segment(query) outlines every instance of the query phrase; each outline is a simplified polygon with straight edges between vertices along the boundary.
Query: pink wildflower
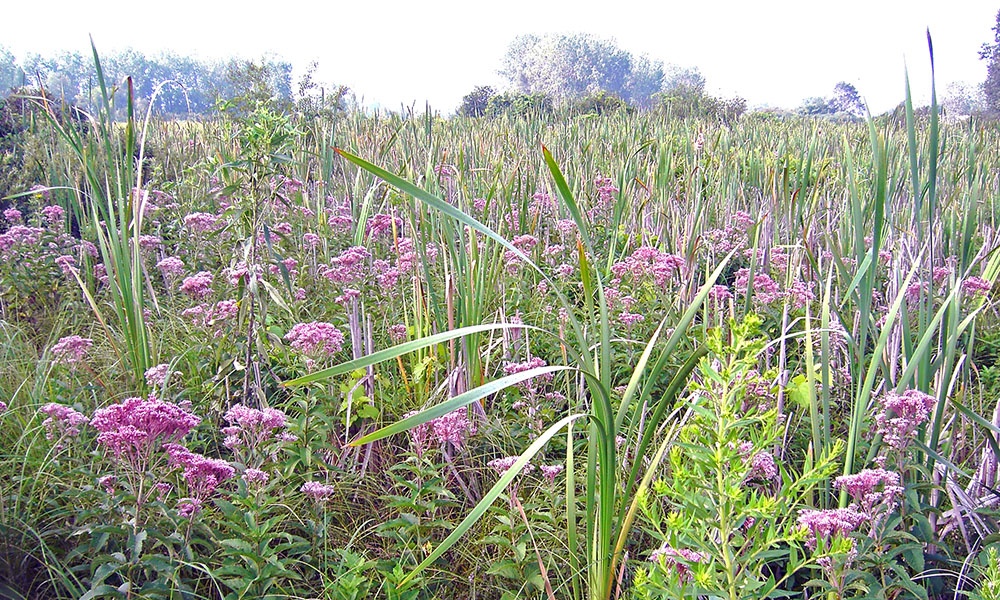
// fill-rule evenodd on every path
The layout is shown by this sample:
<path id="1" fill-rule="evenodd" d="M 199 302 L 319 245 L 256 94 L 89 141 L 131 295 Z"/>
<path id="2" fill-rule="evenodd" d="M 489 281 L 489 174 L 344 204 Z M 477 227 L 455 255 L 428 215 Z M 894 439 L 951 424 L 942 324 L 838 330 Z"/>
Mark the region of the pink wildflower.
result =
<path id="1" fill-rule="evenodd" d="M 822 510 L 801 510 L 798 519 L 799 525 L 809 530 L 807 545 L 813 551 L 817 545 L 817 541 L 821 539 L 828 543 L 833 536 L 845 536 L 853 531 L 866 520 L 866 516 L 852 507 Z"/>
<path id="2" fill-rule="evenodd" d="M 324 502 L 330 498 L 336 490 L 333 485 L 328 485 L 317 482 L 310 481 L 303 484 L 300 491 L 318 503 Z"/>
<path id="3" fill-rule="evenodd" d="M 53 225 L 62 225 L 65 213 L 64 209 L 60 206 L 56 205 L 49 205 L 42 208 L 41 212 L 46 223 Z"/>
<path id="4" fill-rule="evenodd" d="M 225 436 L 224 445 L 234 451 L 240 448 L 246 448 L 251 451 L 261 447 L 268 439 L 278 439 L 278 435 L 287 427 L 287 415 L 280 410 L 272 408 L 256 409 L 240 404 L 236 404 L 227 411 L 223 418 L 231 425 L 223 429 Z"/>
<path id="5" fill-rule="evenodd" d="M 919 427 L 928 420 L 931 410 L 936 403 L 935 398 L 918 390 L 908 390 L 901 395 L 891 391 L 885 394 L 880 400 L 881 409 L 875 416 L 876 431 L 883 436 L 883 441 L 893 448 L 899 450 L 906 448 L 914 437 Z"/>
<path id="6" fill-rule="evenodd" d="M 415 454 L 419 457 L 422 457 L 424 452 L 429 448 L 428 440 L 428 436 L 431 425 L 430 421 L 418 425 L 407 430 L 408 435 Z M 404 419 L 419 413 L 412 411 L 403 415 Z"/>
<path id="7" fill-rule="evenodd" d="M 317 354 L 321 353 L 332 354 L 340 351 L 342 347 L 344 336 L 334 325 L 324 322 L 297 323 L 283 338 L 288 341 L 292 347 L 308 354 Z"/>
<path id="8" fill-rule="evenodd" d="M 181 275 L 184 271 L 185 264 L 181 259 L 174 257 L 167 257 L 157 262 L 156 267 L 164 277 L 172 277 Z"/>
<path id="9" fill-rule="evenodd" d="M 553 484 L 556 477 L 566 468 L 562 465 L 543 465 L 539 467 L 544 477 L 545 477 L 549 484 Z"/>
<path id="10" fill-rule="evenodd" d="M 15 208 L 9 208 L 5 210 L 4 209 L 3 214 L 4 218 L 8 223 L 15 224 L 20 223 L 22 216 L 21 212 Z"/>
<path id="11" fill-rule="evenodd" d="M 200 418 L 177 405 L 154 398 L 133 397 L 94 412 L 90 424 L 101 433 L 97 437 L 98 444 L 112 451 L 116 457 L 125 456 L 128 461 L 145 459 L 159 444 L 178 441 L 194 428 L 200 422 Z"/>
<path id="12" fill-rule="evenodd" d="M 196 212 L 185 215 L 183 219 L 185 227 L 195 232 L 208 232 L 213 231 L 217 228 L 218 222 L 218 217 L 214 214 L 199 212 Z"/>
<path id="13" fill-rule="evenodd" d="M 879 468 L 877 469 L 865 469 L 856 474 L 837 477 L 834 482 L 835 488 L 846 490 L 864 514 L 871 519 L 884 511 L 891 512 L 899 501 L 905 489 L 900 485 L 900 477 L 898 473 Z"/>
<path id="14" fill-rule="evenodd" d="M 435 419 L 430 422 L 435 436 L 441 445 L 450 443 L 456 448 L 461 448 L 464 442 L 467 437 L 476 433 L 476 426 L 468 420 L 466 408 L 461 408 Z"/>
<path id="15" fill-rule="evenodd" d="M 777 283 L 768 276 L 762 273 L 755 273 L 753 280 L 753 296 L 756 303 L 765 305 L 773 302 L 785 296 Z M 750 273 L 749 269 L 743 268 L 737 271 L 734 283 L 734 287 L 739 294 L 746 295 L 750 284 Z"/>
<path id="16" fill-rule="evenodd" d="M 407 328 L 405 324 L 397 324 L 391 326 L 388 328 L 390 337 L 395 341 L 399 342 L 403 341 L 407 339 Z"/>
<path id="17" fill-rule="evenodd" d="M 51 353 L 57 363 L 72 365 L 83 360 L 84 356 L 93 345 L 93 340 L 88 338 L 83 338 L 76 335 L 61 338 L 51 349 Z"/>
<path id="18" fill-rule="evenodd" d="M 508 456 L 490 461 L 487 464 L 501 475 L 507 472 L 515 463 L 520 457 L 518 456 Z M 524 474 L 529 473 L 534 470 L 534 466 L 528 463 L 522 468 L 521 473 Z"/>
<path id="19" fill-rule="evenodd" d="M 109 474 L 103 476 L 98 479 L 98 484 L 104 488 L 105 492 L 109 495 L 114 495 L 115 491 L 115 487 L 114 487 L 117 482 L 117 476 Z"/>
<path id="20" fill-rule="evenodd" d="M 186 277 L 180 286 L 180 290 L 195 299 L 204 299 L 212 294 L 211 286 L 214 280 L 213 274 L 206 271 L 202 271 L 192 276 Z"/>
<path id="21" fill-rule="evenodd" d="M 192 452 L 180 444 L 172 443 L 163 445 L 169 456 L 171 466 L 182 468 L 186 484 L 193 497 L 202 501 L 210 497 L 222 482 L 234 476 L 235 472 L 234 467 L 224 460 L 209 458 L 197 453 Z"/>
<path id="22" fill-rule="evenodd" d="M 677 549 L 665 544 L 651 553 L 649 560 L 675 572 L 682 582 L 688 582 L 692 579 L 691 570 L 691 565 L 695 563 L 701 563 L 706 561 L 710 558 L 703 553 L 683 548 Z"/>
<path id="23" fill-rule="evenodd" d="M 166 381 L 169 375 L 180 375 L 182 374 L 178 371 L 171 373 L 169 369 L 169 364 L 165 363 L 152 367 L 145 372 L 144 377 L 147 383 L 151 387 L 162 387 Z"/>
<path id="24" fill-rule="evenodd" d="M 747 475 L 747 480 L 753 480 L 774 481 L 780 478 L 779 473 L 773 457 L 769 452 L 758 452 L 752 458 L 750 462 L 750 469 Z"/>
<path id="25" fill-rule="evenodd" d="M 993 286 L 986 279 L 979 277 L 970 277 L 962 282 L 962 287 L 963 293 L 973 296 L 987 296 L 990 292 Z"/>
<path id="26" fill-rule="evenodd" d="M 401 218 L 392 215 L 379 213 L 370 217 L 366 226 L 366 232 L 369 237 L 374 238 L 380 237 L 386 234 L 393 234 L 394 229 L 397 236 L 401 234 L 404 224 Z"/>
<path id="27" fill-rule="evenodd" d="M 46 430 L 46 438 L 52 440 L 64 437 L 74 437 L 79 435 L 81 426 L 89 420 L 82 414 L 71 407 L 55 403 L 48 403 L 38 411 L 48 416 L 42 423 Z"/>
<path id="28" fill-rule="evenodd" d="M 267 484 L 270 475 L 266 472 L 255 468 L 247 468 L 242 476 L 248 488 L 260 487 Z"/>

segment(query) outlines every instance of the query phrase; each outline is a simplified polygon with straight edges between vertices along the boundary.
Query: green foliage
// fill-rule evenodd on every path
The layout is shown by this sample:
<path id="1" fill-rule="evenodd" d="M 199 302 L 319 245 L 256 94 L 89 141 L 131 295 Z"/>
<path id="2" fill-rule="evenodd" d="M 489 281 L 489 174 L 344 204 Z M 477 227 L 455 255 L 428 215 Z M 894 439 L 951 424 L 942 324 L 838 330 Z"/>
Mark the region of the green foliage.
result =
<path id="1" fill-rule="evenodd" d="M 759 335 L 760 317 L 750 314 L 741 322 L 731 321 L 727 327 L 709 330 L 706 342 L 710 353 L 699 361 L 699 384 L 691 387 L 690 417 L 669 452 L 668 473 L 653 483 L 652 492 L 642 495 L 639 505 L 649 532 L 662 545 L 654 554 L 654 566 L 646 570 L 635 587 L 639 598 L 695 598 L 706 594 L 731 599 L 772 597 L 787 589 L 797 572 L 809 563 L 801 547 L 803 533 L 796 520 L 803 501 L 811 496 L 814 488 L 834 472 L 842 443 L 797 474 L 788 464 L 790 456 L 780 450 L 781 425 L 776 421 L 776 412 L 758 392 L 762 380 L 757 372 L 759 357 L 767 341 Z"/>
<path id="2" fill-rule="evenodd" d="M 476 86 L 471 92 L 463 97 L 462 103 L 457 111 L 459 115 L 469 117 L 480 117 L 486 115 L 490 100 L 497 94 L 491 86 Z"/>
<path id="3" fill-rule="evenodd" d="M 518 91 L 528 94 L 541 93 L 553 98 L 557 104 L 601 91 L 609 92 L 639 106 L 648 104 L 653 92 L 659 89 L 663 76 L 663 65 L 644 57 L 637 58 L 611 41 L 584 34 L 547 36 L 523 35 L 512 40 L 505 57 L 502 73 Z"/>
<path id="4" fill-rule="evenodd" d="M 998 11 L 995 24 L 992 30 L 994 34 L 994 43 L 983 43 L 979 53 L 980 59 L 987 62 L 987 76 L 982 88 L 985 98 L 987 111 L 994 114 L 1000 113 L 1000 11 Z"/>

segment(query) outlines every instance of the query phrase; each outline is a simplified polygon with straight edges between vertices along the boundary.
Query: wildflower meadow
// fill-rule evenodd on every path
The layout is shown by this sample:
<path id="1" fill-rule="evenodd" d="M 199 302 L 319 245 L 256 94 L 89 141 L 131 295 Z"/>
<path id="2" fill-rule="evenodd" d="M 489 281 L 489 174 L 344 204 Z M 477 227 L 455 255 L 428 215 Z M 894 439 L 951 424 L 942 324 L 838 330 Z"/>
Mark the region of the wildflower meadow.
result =
<path id="1" fill-rule="evenodd" d="M 42 89 L 22 96 L 23 144 L 34 178 L 0 201 L 0 598 L 155 598 L 516 599 L 1000 598 L 998 457 L 1000 453 L 1000 325 L 994 287 L 1000 271 L 1000 137 L 995 122 L 948 120 L 935 103 L 920 111 L 902 91 L 897 113 L 840 121 L 749 112 L 735 119 L 651 110 L 576 112 L 549 107 L 492 115 L 443 117 L 427 111 L 302 113 L 261 102 L 210 120 L 166 120 L 134 110 L 128 82 L 105 82 L 94 52 L 103 102 L 74 118 Z"/>

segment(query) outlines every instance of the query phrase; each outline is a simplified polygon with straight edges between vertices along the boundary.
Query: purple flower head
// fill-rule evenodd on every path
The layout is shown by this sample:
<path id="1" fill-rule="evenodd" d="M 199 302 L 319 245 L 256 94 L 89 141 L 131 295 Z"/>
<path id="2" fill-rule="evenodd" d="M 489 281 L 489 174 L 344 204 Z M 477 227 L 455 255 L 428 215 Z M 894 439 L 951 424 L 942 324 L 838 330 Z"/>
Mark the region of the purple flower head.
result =
<path id="1" fill-rule="evenodd" d="M 96 411 L 89 423 L 99 431 L 98 444 L 110 450 L 120 459 L 123 455 L 129 460 L 146 455 L 161 444 L 178 441 L 200 423 L 200 418 L 178 406 L 152 397 L 134 397 Z"/>
<path id="2" fill-rule="evenodd" d="M 303 484 L 300 491 L 316 502 L 321 503 L 326 501 L 332 496 L 335 491 L 335 486 L 323 484 L 318 482 L 311 481 Z"/>
<path id="3" fill-rule="evenodd" d="M 345 250 L 331 260 L 329 267 L 321 268 L 321 275 L 334 283 L 349 284 L 365 279 L 368 274 L 367 261 L 371 258 L 371 254 L 365 247 L 355 246 Z"/>
<path id="4" fill-rule="evenodd" d="M 70 255 L 62 255 L 58 257 L 53 261 L 58 265 L 63 275 L 72 276 L 77 269 L 76 260 L 74 256 Z"/>
<path id="5" fill-rule="evenodd" d="M 217 228 L 218 222 L 218 218 L 215 214 L 197 212 L 187 214 L 183 218 L 185 227 L 195 232 L 208 232 L 213 231 Z"/>
<path id="6" fill-rule="evenodd" d="M 98 479 L 98 484 L 104 488 L 105 492 L 109 495 L 114 495 L 115 491 L 115 487 L 114 487 L 117 482 L 117 476 L 109 474 L 103 476 Z"/>
<path id="7" fill-rule="evenodd" d="M 174 443 L 167 443 L 164 447 L 169 456 L 171 466 L 182 468 L 186 484 L 193 497 L 199 500 L 204 500 L 210 497 L 222 482 L 234 476 L 235 470 L 228 462 L 218 459 L 209 458 L 197 453 L 192 452 L 182 445 Z"/>
<path id="8" fill-rule="evenodd" d="M 61 206 L 55 205 L 49 205 L 42 208 L 41 211 L 45 222 L 51 225 L 62 225 L 65 212 Z"/>
<path id="9" fill-rule="evenodd" d="M 255 488 L 265 486 L 269 479 L 269 476 L 267 472 L 254 468 L 247 468 L 242 477 L 248 488 Z"/>
<path id="10" fill-rule="evenodd" d="M 71 407 L 54 403 L 48 403 L 38 410 L 48 416 L 42 423 L 46 430 L 46 438 L 50 440 L 58 439 L 62 437 L 74 437 L 79 435 L 81 426 L 87 423 L 88 418 Z"/>
<path id="11" fill-rule="evenodd" d="M 779 285 L 767 275 L 762 273 L 755 273 L 753 280 L 753 294 L 755 302 L 762 305 L 770 304 L 784 297 L 785 293 L 781 290 Z M 749 269 L 742 268 L 737 271 L 734 286 L 735 290 L 740 294 L 745 296 L 748 290 L 750 275 Z"/>
<path id="12" fill-rule="evenodd" d="M 817 547 L 817 540 L 821 539 L 827 542 L 836 535 L 845 536 L 852 532 L 868 518 L 853 507 L 822 510 L 801 510 L 798 519 L 799 525 L 808 529 L 809 536 L 806 544 L 812 551 Z"/>
<path id="13" fill-rule="evenodd" d="M 213 274 L 206 271 L 202 271 L 192 276 L 186 277 L 180 286 L 180 290 L 194 299 L 203 299 L 211 295 L 212 291 L 211 286 L 214 280 Z"/>
<path id="14" fill-rule="evenodd" d="M 566 468 L 562 465 L 543 465 L 539 467 L 544 477 L 545 477 L 549 484 L 553 484 L 556 477 Z"/>
<path id="15" fill-rule="evenodd" d="M 799 309 L 803 308 L 815 299 L 815 295 L 812 290 L 813 285 L 812 282 L 806 283 L 800 280 L 796 279 L 785 293 L 794 308 Z"/>
<path id="16" fill-rule="evenodd" d="M 773 457 L 769 452 L 758 452 L 750 459 L 750 469 L 747 475 L 747 480 L 762 480 L 768 482 L 778 480 L 780 476 Z"/>
<path id="17" fill-rule="evenodd" d="M 973 296 L 988 296 L 992 288 L 990 282 L 983 278 L 979 277 L 970 277 L 962 282 L 962 287 L 963 293 Z"/>
<path id="18" fill-rule="evenodd" d="M 873 519 L 883 512 L 891 512 L 898 503 L 904 491 L 899 474 L 879 468 L 877 469 L 865 469 L 856 474 L 837 477 L 834 482 L 834 486 L 838 489 L 846 490 L 861 510 L 868 518 Z"/>
<path id="19" fill-rule="evenodd" d="M 309 248 L 313 249 L 317 248 L 321 244 L 321 240 L 320 236 L 314 233 L 305 233 L 302 237 L 303 241 Z"/>
<path id="20" fill-rule="evenodd" d="M 8 408 L 8 406 L 5 402 L 1 401 L 0 402 L 0 413 L 6 412 Z"/>
<path id="21" fill-rule="evenodd" d="M 61 338 L 51 349 L 51 353 L 56 363 L 72 365 L 78 362 L 82 361 L 87 352 L 93 345 L 93 340 L 75 335 Z"/>
<path id="22" fill-rule="evenodd" d="M 324 322 L 297 323 L 283 338 L 290 343 L 291 347 L 308 354 L 332 354 L 340 351 L 342 347 L 344 336 L 334 325 Z"/>
<path id="23" fill-rule="evenodd" d="M 144 372 L 144 376 L 147 383 L 150 387 L 162 387 L 166 381 L 169 375 L 173 375 L 178 376 L 182 374 L 178 371 L 171 373 L 169 369 L 169 364 L 164 363 L 153 367 Z"/>
<path id="24" fill-rule="evenodd" d="M 442 445 L 450 443 L 456 448 L 461 448 L 468 436 L 476 434 L 476 428 L 474 424 L 468 420 L 466 408 L 461 408 L 435 419 L 430 422 L 434 434 L 438 442 Z"/>
<path id="25" fill-rule="evenodd" d="M 407 432 L 415 453 L 418 457 L 422 457 L 424 452 L 429 448 L 428 440 L 428 436 L 431 426 L 431 422 L 426 422 L 411 428 Z M 403 415 L 405 419 L 419 413 L 416 411 L 411 411 Z"/>
<path id="26" fill-rule="evenodd" d="M 498 474 L 502 475 L 512 468 L 515 463 L 520 457 L 518 456 L 508 456 L 501 458 L 495 459 L 487 463 L 490 467 L 494 469 Z M 524 474 L 532 472 L 535 467 L 528 462 L 522 469 L 521 473 Z"/>
<path id="27" fill-rule="evenodd" d="M 279 439 L 287 425 L 287 417 L 284 412 L 273 408 L 256 409 L 240 404 L 236 404 L 227 411 L 223 418 L 231 425 L 221 430 L 225 436 L 224 445 L 234 451 L 241 448 L 246 448 L 251 451 L 261 447 L 268 439 Z"/>
<path id="28" fill-rule="evenodd" d="M 400 342 L 407 340 L 407 328 L 405 324 L 397 324 L 389 327 L 389 334 L 393 341 Z"/>
<path id="29" fill-rule="evenodd" d="M 22 213 L 14 208 L 9 208 L 5 210 L 4 209 L 3 214 L 4 218 L 8 223 L 15 224 L 20 223 L 22 218 Z"/>
<path id="30" fill-rule="evenodd" d="M 685 582 L 689 582 L 692 578 L 690 566 L 695 563 L 700 563 L 708 561 L 709 557 L 703 553 L 683 548 L 679 549 L 675 549 L 667 544 L 665 544 L 658 549 L 652 552 L 649 558 L 650 561 L 658 564 L 676 573 L 681 581 Z"/>
<path id="31" fill-rule="evenodd" d="M 369 237 L 373 238 L 377 238 L 387 234 L 392 234 L 395 228 L 395 235 L 399 236 L 402 232 L 404 224 L 402 219 L 388 214 L 376 214 L 369 218 L 366 227 L 366 232 Z"/>
<path id="32" fill-rule="evenodd" d="M 201 512 L 202 502 L 195 498 L 183 498 L 178 503 L 177 508 L 179 515 L 183 518 L 187 518 L 189 519 L 195 516 Z"/>
<path id="33" fill-rule="evenodd" d="M 928 420 L 931 411 L 937 402 L 933 397 L 917 390 L 908 390 L 901 395 L 891 391 L 885 394 L 880 400 L 880 410 L 875 417 L 876 432 L 883 436 L 883 442 L 887 444 L 892 448 L 899 450 L 906 448 L 915 436 L 920 426 Z"/>
<path id="34" fill-rule="evenodd" d="M 184 272 L 185 264 L 181 259 L 174 257 L 167 257 L 157 262 L 156 267 L 164 277 L 175 277 L 180 275 Z"/>

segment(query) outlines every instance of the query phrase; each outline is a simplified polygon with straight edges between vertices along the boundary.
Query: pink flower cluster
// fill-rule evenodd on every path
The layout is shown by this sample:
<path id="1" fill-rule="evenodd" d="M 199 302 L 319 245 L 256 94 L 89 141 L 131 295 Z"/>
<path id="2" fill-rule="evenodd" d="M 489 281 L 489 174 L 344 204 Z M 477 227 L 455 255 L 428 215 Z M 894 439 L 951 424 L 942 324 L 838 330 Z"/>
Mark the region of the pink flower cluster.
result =
<path id="1" fill-rule="evenodd" d="M 778 469 L 772 454 L 768 452 L 762 451 L 753 455 L 750 461 L 750 468 L 747 475 L 747 480 L 753 480 L 774 481 L 780 478 Z"/>
<path id="2" fill-rule="evenodd" d="M 200 418 L 178 406 L 153 397 L 133 397 L 94 412 L 90 425 L 99 431 L 98 444 L 113 452 L 118 459 L 124 457 L 135 465 L 137 461 L 147 458 L 160 444 L 178 441 L 200 423 Z"/>
<path id="3" fill-rule="evenodd" d="M 393 341 L 400 342 L 407 340 L 407 328 L 405 324 L 396 324 L 389 327 L 388 330 L 389 334 Z"/>
<path id="4" fill-rule="evenodd" d="M 230 425 L 221 430 L 225 437 L 223 444 L 231 450 L 236 451 L 242 449 L 253 451 L 262 447 L 265 442 L 272 439 L 280 441 L 293 441 L 297 438 L 293 435 L 285 432 L 287 425 L 285 413 L 280 410 L 272 408 L 256 409 L 240 404 L 236 404 L 229 409 L 223 417 Z"/>
<path id="5" fill-rule="evenodd" d="M 183 274 L 185 266 L 184 262 L 180 259 L 176 257 L 167 257 L 157 262 L 156 267 L 164 277 L 175 277 Z"/>
<path id="6" fill-rule="evenodd" d="M 221 337 L 225 331 L 224 326 L 226 322 L 234 318 L 238 315 L 239 309 L 238 305 L 235 301 L 229 300 L 223 300 L 214 305 L 206 304 L 196 306 L 183 310 L 181 315 L 185 317 L 191 318 L 195 325 L 207 328 L 212 329 L 216 338 Z"/>
<path id="7" fill-rule="evenodd" d="M 753 218 L 747 213 L 743 211 L 737 211 L 732 217 L 732 223 L 719 228 L 706 231 L 703 237 L 708 247 L 717 254 L 727 254 L 735 249 L 745 249 L 748 243 L 748 231 L 754 223 Z"/>
<path id="8" fill-rule="evenodd" d="M 449 442 L 456 448 L 461 448 L 467 438 L 475 434 L 477 430 L 474 423 L 468 420 L 466 408 L 461 408 L 407 430 L 416 455 L 420 456 L 431 447 L 429 441 L 430 433 L 434 434 L 435 441 L 443 447 Z M 404 414 L 405 419 L 417 414 L 416 410 Z"/>
<path id="9" fill-rule="evenodd" d="M 919 427 L 929 419 L 930 413 L 937 402 L 934 397 L 917 390 L 907 390 L 902 395 L 891 391 L 885 394 L 879 401 L 880 409 L 875 418 L 876 432 L 882 435 L 883 442 L 897 450 L 905 449 L 915 436 Z"/>
<path id="10" fill-rule="evenodd" d="M 692 578 L 690 565 L 697 563 L 701 563 L 706 561 L 710 558 L 705 554 L 700 552 L 682 548 L 676 549 L 667 544 L 665 544 L 651 553 L 649 560 L 675 572 L 682 582 L 689 582 Z"/>
<path id="11" fill-rule="evenodd" d="M 52 440 L 64 437 L 74 437 L 80 434 L 80 427 L 88 422 L 87 417 L 70 407 L 55 403 L 48 403 L 38 410 L 48 416 L 42 423 L 46 430 L 46 438 Z"/>
<path id="12" fill-rule="evenodd" d="M 682 274 L 685 267 L 684 259 L 649 246 L 644 246 L 635 250 L 629 257 L 612 265 L 611 270 L 615 278 L 612 282 L 612 286 L 623 280 L 638 282 L 648 277 L 652 279 L 657 287 L 663 288 L 667 286 L 674 277 Z"/>
<path id="13" fill-rule="evenodd" d="M 198 513 L 198 507 L 211 496 L 222 482 L 233 477 L 235 473 L 234 467 L 224 460 L 209 458 L 197 453 L 192 452 L 182 445 L 175 443 L 163 445 L 169 456 L 169 462 L 172 467 L 179 467 L 183 469 L 183 474 L 191 497 L 184 500 L 194 500 L 194 513 Z M 181 511 L 184 511 L 182 499 Z"/>
<path id="14" fill-rule="evenodd" d="M 342 347 L 344 336 L 334 325 L 324 322 L 298 323 L 286 334 L 284 339 L 289 342 L 292 347 L 308 354 L 332 354 L 340 351 Z"/>
<path id="15" fill-rule="evenodd" d="M 206 271 L 201 271 L 194 275 L 185 278 L 180 286 L 180 290 L 194 299 L 203 299 L 211 295 L 212 291 L 211 287 L 214 280 L 213 274 Z"/>
<path id="16" fill-rule="evenodd" d="M 64 209 L 60 206 L 56 205 L 49 205 L 42 208 L 41 211 L 45 222 L 51 225 L 62 225 L 65 213 Z"/>
<path id="17" fill-rule="evenodd" d="M 144 372 L 144 376 L 146 383 L 151 387 L 162 387 L 166 381 L 169 375 L 179 376 L 181 373 L 177 371 L 171 373 L 169 369 L 169 364 L 165 363 L 154 366 Z"/>
<path id="18" fill-rule="evenodd" d="M 965 294 L 973 296 L 987 296 L 990 292 L 993 286 L 986 279 L 979 277 L 970 277 L 962 282 L 962 289 Z"/>
<path id="19" fill-rule="evenodd" d="M 333 494 L 336 491 L 334 487 L 335 486 L 323 484 L 318 482 L 311 481 L 303 484 L 300 490 L 301 492 L 316 502 L 319 503 L 327 501 Z"/>
<path id="20" fill-rule="evenodd" d="M 755 273 L 753 279 L 753 294 L 755 302 L 763 305 L 770 304 L 786 296 L 778 284 L 766 274 L 760 273 Z M 739 294 L 746 296 L 750 282 L 750 271 L 746 268 L 740 268 L 735 275 L 734 287 Z"/>
<path id="21" fill-rule="evenodd" d="M 401 236 L 403 231 L 404 223 L 402 219 L 392 215 L 379 213 L 370 217 L 366 225 L 366 232 L 369 237 L 374 238 L 382 237 L 387 234 L 392 234 L 395 227 L 396 236 Z"/>
<path id="22" fill-rule="evenodd" d="M 199 212 L 195 212 L 183 216 L 184 225 L 192 231 L 204 233 L 214 231 L 218 225 L 218 217 L 214 214 Z"/>
<path id="23" fill-rule="evenodd" d="M 56 363 L 67 364 L 71 365 L 82 361 L 88 351 L 93 345 L 93 340 L 76 335 L 61 338 L 52 348 L 51 353 Z"/>
<path id="24" fill-rule="evenodd" d="M 846 490 L 862 513 L 871 519 L 875 519 L 880 513 L 893 511 L 904 493 L 899 474 L 880 468 L 876 469 L 865 469 L 856 474 L 837 477 L 834 482 L 834 486 L 838 489 Z"/>
<path id="25" fill-rule="evenodd" d="M 492 460 L 487 463 L 490 467 L 494 469 L 497 473 L 502 475 L 508 471 L 515 463 L 519 458 L 519 456 L 508 456 Z M 532 472 L 535 467 L 530 463 L 526 463 L 522 469 L 522 473 L 525 474 Z"/>
<path id="26" fill-rule="evenodd" d="M 476 433 L 476 429 L 475 424 L 468 419 L 466 408 L 460 408 L 435 419 L 430 422 L 432 428 L 435 436 L 441 445 L 448 443 L 452 444 L 456 448 L 461 448 L 467 438 Z"/>
<path id="27" fill-rule="evenodd" d="M 346 284 L 365 279 L 368 273 L 367 262 L 371 255 L 365 247 L 355 246 L 345 250 L 331 260 L 329 266 L 321 269 L 320 274 L 332 282 Z"/>
<path id="28" fill-rule="evenodd" d="M 835 536 L 846 536 L 867 520 L 867 516 L 859 512 L 853 507 L 822 510 L 801 510 L 798 517 L 799 525 L 808 529 L 807 547 L 812 550 L 816 549 L 818 540 L 822 540 L 827 543 Z"/>

